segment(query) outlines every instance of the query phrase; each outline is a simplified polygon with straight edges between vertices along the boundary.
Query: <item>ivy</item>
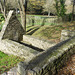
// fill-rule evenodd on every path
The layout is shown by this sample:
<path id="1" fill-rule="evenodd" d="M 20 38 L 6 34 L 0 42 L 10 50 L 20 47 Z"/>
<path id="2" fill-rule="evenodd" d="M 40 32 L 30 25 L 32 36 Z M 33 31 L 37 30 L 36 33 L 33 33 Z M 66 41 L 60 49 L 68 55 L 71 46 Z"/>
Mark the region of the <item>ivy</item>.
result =
<path id="1" fill-rule="evenodd" d="M 62 19 L 65 15 L 66 10 L 65 7 L 65 0 L 55 0 L 56 5 L 55 6 L 57 13 L 58 17 L 62 17 Z"/>

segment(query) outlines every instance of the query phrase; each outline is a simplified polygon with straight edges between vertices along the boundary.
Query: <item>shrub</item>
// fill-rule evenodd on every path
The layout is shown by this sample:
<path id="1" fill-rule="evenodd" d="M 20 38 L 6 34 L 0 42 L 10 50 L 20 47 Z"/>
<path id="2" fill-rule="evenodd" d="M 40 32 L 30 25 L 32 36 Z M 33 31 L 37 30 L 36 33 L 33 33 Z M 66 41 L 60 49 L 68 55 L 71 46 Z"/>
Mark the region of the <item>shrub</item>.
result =
<path id="1" fill-rule="evenodd" d="M 0 15 L 0 21 L 1 23 L 4 19 L 4 17 L 1 13 Z"/>
<path id="2" fill-rule="evenodd" d="M 72 17 L 72 13 L 68 14 L 66 14 L 65 19 L 65 20 L 70 21 L 71 21 Z"/>

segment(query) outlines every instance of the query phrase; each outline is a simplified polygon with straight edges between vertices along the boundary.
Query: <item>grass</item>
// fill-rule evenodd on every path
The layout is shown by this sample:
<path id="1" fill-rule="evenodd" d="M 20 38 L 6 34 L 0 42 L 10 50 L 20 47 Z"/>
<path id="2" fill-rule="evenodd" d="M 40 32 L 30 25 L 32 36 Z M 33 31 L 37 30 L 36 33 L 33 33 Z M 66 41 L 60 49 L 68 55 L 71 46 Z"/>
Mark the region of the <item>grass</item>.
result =
<path id="1" fill-rule="evenodd" d="M 29 16 L 35 16 L 42 17 L 46 16 L 49 17 L 46 15 L 34 15 L 30 14 L 32 15 L 28 14 L 26 15 Z M 17 15 L 20 16 L 20 14 Z"/>
<path id="2" fill-rule="evenodd" d="M 11 68 L 17 65 L 17 63 L 21 62 L 19 61 L 24 61 L 24 59 L 16 56 L 10 55 L 9 57 L 8 55 L 3 53 L 3 52 L 0 51 L 0 74 L 2 74 L 2 73 L 7 71 Z"/>
<path id="3" fill-rule="evenodd" d="M 11 68 L 17 65 L 17 63 L 21 62 L 19 61 L 24 61 L 24 59 L 16 56 L 10 55 L 9 57 L 8 55 L 3 53 L 3 52 L 0 51 L 0 74 L 2 74 L 2 73 L 7 71 Z M 0 22 L 0 30 L 1 30 L 4 23 L 5 22 Z"/>
<path id="4" fill-rule="evenodd" d="M 1 31 L 4 24 L 4 20 L 2 24 L 2 22 L 0 22 L 0 29 Z"/>

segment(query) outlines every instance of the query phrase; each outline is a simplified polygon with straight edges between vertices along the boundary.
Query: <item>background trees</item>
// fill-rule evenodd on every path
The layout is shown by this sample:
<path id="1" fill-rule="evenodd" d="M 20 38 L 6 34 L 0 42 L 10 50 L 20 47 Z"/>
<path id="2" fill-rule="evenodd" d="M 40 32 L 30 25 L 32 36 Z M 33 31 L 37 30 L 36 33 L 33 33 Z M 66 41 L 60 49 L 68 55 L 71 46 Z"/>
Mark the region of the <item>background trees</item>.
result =
<path id="1" fill-rule="evenodd" d="M 6 0 L 0 0 L 0 4 L 1 12 L 3 13 L 5 20 L 7 16 L 6 13 L 7 8 L 6 7 Z"/>
<path id="2" fill-rule="evenodd" d="M 25 33 L 26 31 L 26 14 L 27 4 L 27 0 L 0 0 L 1 11 L 3 14 L 5 19 L 6 19 L 8 11 L 11 9 L 13 9 L 15 11 L 17 9 L 19 9 L 21 18 L 21 22 L 23 29 L 24 27 Z"/>
<path id="3" fill-rule="evenodd" d="M 66 11 L 65 6 L 65 0 L 55 0 L 56 3 L 55 6 L 57 13 L 57 14 L 59 17 L 62 16 L 60 17 L 64 16 Z"/>
<path id="4" fill-rule="evenodd" d="M 72 0 L 72 6 L 73 4 L 72 13 L 72 22 L 75 18 L 75 14 L 74 16 L 75 12 L 75 0 Z"/>
<path id="5" fill-rule="evenodd" d="M 71 3 L 71 0 L 0 0 L 1 10 L 5 18 L 6 19 L 8 11 L 11 9 L 17 10 L 18 9 L 19 9 L 21 17 L 21 23 L 25 31 L 26 29 L 26 19 L 25 21 L 26 17 L 26 10 L 27 8 L 27 13 L 32 14 L 45 14 L 43 13 L 48 12 L 48 15 L 50 15 L 50 13 L 55 14 L 53 15 L 58 15 L 60 17 L 61 16 L 62 17 L 66 14 L 71 14 L 69 13 L 73 14 L 74 10 L 73 12 L 74 8 L 74 3 L 73 5 L 74 2 Z"/>
<path id="6" fill-rule="evenodd" d="M 55 4 L 56 2 L 55 7 L 57 12 L 57 16 L 62 18 L 63 21 L 64 19 L 64 17 L 66 13 L 65 4 L 65 0 L 55 0 Z"/>
<path id="7" fill-rule="evenodd" d="M 29 0 L 28 3 L 28 13 L 33 14 L 42 14 L 43 12 L 43 6 L 46 0 L 36 0 L 32 1 L 34 0 Z"/>
<path id="8" fill-rule="evenodd" d="M 57 11 L 56 11 L 56 9 L 55 9 L 56 7 L 55 7 L 55 0 L 35 0 L 33 1 L 33 0 L 27 0 L 28 1 L 28 5 L 27 6 L 28 8 L 27 8 L 27 13 L 30 13 L 30 14 L 44 14 L 44 12 L 48 12 L 49 15 L 51 12 L 52 14 L 56 14 Z M 7 10 L 10 10 L 10 9 L 16 9 L 20 7 L 18 6 L 18 0 L 4 0 L 4 1 L 6 1 L 5 5 L 6 4 L 7 7 Z M 72 8 L 73 7 L 71 2 L 71 0 L 63 0 L 64 1 L 66 2 L 64 3 L 66 5 L 65 8 L 68 10 L 66 12 L 67 15 L 68 13 L 72 13 Z M 22 0 L 22 2 L 24 2 L 25 0 Z M 62 0 L 57 0 L 57 1 L 62 1 Z M 22 4 L 21 2 L 20 4 Z M 60 6 L 59 7 L 60 8 Z M 2 0 L 3 1 L 3 0 Z M 24 3 L 23 3 L 24 4 Z M 60 3 L 59 4 L 60 4 Z M 63 4 L 63 3 L 62 3 Z M 22 6 L 23 6 L 23 5 Z"/>
<path id="9" fill-rule="evenodd" d="M 46 12 L 48 12 L 48 16 L 50 16 L 50 12 L 51 13 L 55 14 L 56 11 L 54 6 L 55 2 L 54 0 L 47 0 L 43 7 L 45 9 L 42 9 Z"/>
<path id="10" fill-rule="evenodd" d="M 27 4 L 27 0 L 17 0 L 18 7 L 20 11 L 21 21 L 23 29 L 24 28 L 26 34 L 26 16 Z"/>

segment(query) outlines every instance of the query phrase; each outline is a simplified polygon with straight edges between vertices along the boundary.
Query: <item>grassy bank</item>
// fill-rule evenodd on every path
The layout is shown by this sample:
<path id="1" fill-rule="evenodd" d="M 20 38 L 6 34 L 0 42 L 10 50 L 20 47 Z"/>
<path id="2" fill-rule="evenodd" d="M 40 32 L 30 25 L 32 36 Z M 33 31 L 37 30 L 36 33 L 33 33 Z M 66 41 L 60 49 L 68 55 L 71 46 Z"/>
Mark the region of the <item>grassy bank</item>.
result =
<path id="1" fill-rule="evenodd" d="M 64 23 L 60 25 L 47 26 L 49 25 L 45 26 L 33 26 L 27 27 L 27 35 L 29 35 L 41 38 L 54 41 L 58 43 L 60 40 L 61 35 L 61 31 L 65 29 L 68 30 L 75 30 L 75 20 L 73 23 L 67 22 L 68 23 Z M 32 32 L 33 32 L 33 33 L 32 34 Z"/>
<path id="2" fill-rule="evenodd" d="M 4 52 L 0 52 L 0 74 L 7 71 L 11 68 L 17 65 L 17 63 L 21 62 L 19 61 L 23 61 L 25 60 L 16 56 L 10 55 L 9 57 L 8 55 L 3 53 Z"/>

